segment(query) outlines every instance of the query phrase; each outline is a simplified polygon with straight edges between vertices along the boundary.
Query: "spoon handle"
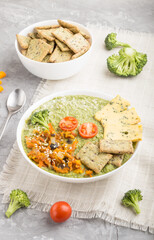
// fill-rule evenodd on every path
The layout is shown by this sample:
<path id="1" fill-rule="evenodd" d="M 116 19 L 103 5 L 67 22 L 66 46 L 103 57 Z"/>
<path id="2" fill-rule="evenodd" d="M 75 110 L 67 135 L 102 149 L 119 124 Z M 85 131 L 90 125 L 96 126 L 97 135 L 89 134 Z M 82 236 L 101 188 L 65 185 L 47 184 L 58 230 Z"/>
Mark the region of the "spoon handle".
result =
<path id="1" fill-rule="evenodd" d="M 12 113 L 9 113 L 7 117 L 6 121 L 2 129 L 2 131 L 0 135 L 0 141 L 3 135 L 9 120 L 12 115 Z"/>

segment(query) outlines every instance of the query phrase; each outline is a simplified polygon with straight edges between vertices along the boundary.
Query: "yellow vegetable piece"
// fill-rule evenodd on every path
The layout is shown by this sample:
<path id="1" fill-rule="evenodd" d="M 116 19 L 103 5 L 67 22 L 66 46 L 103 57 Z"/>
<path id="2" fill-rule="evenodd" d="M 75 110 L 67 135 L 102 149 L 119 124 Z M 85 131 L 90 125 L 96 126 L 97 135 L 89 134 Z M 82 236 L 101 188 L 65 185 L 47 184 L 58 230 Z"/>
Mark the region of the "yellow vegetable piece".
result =
<path id="1" fill-rule="evenodd" d="M 0 79 L 0 84 L 2 84 L 2 81 Z"/>
<path id="2" fill-rule="evenodd" d="M 2 71 L 0 71 L 0 79 L 4 78 L 6 75 L 6 73 Z"/>
<path id="3" fill-rule="evenodd" d="M 0 92 L 2 92 L 4 90 L 2 86 L 0 86 Z"/>

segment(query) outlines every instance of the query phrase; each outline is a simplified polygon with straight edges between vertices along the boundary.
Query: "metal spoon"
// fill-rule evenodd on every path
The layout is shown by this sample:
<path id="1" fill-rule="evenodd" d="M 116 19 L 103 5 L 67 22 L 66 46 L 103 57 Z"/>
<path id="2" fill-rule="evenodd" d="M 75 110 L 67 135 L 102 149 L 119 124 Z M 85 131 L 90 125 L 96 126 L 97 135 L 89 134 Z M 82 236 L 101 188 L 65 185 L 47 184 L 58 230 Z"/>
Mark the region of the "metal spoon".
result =
<path id="1" fill-rule="evenodd" d="M 8 122 L 10 118 L 13 114 L 18 112 L 24 105 L 26 101 L 26 97 L 25 92 L 21 89 L 16 89 L 10 93 L 8 98 L 7 101 L 8 116 L 5 123 L 1 133 L 0 136 L 0 141 L 2 137 L 6 128 Z"/>

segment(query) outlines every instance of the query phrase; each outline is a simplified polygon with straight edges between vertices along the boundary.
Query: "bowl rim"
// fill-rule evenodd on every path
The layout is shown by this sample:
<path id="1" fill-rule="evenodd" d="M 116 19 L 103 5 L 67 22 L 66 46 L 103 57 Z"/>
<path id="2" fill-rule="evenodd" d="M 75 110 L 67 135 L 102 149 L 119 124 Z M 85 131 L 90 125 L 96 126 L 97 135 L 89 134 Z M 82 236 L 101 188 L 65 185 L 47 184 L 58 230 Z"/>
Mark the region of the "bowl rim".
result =
<path id="1" fill-rule="evenodd" d="M 80 61 L 78 60 L 82 58 L 90 52 L 88 51 L 91 51 L 93 47 L 93 36 L 90 30 L 82 24 L 72 21 L 68 20 L 62 20 L 73 24 L 76 24 L 86 30 L 90 36 L 91 42 L 90 48 L 89 48 L 87 52 L 84 53 L 84 54 L 77 58 L 64 62 L 54 63 L 54 65 L 58 65 L 63 64 L 63 65 L 67 63 L 68 65 L 68 63 L 74 61 L 72 62 Z M 21 57 L 22 57 L 28 61 L 37 63 L 38 64 L 50 64 L 45 62 L 40 62 L 33 60 L 29 58 L 28 58 L 22 54 L 21 53 L 19 49 L 18 43 L 16 37 L 15 40 L 15 48 L 17 52 L 20 56 Z M 53 19 L 51 20 L 47 20 L 34 23 L 23 29 L 18 33 L 16 34 L 22 35 L 22 32 L 32 27 L 35 28 L 36 25 L 41 26 L 41 24 L 44 24 L 48 22 L 56 21 L 58 24 L 57 19 Z"/>
<path id="2" fill-rule="evenodd" d="M 105 93 L 102 93 L 98 91 L 79 90 L 75 90 L 71 91 L 70 90 L 66 91 L 63 91 L 51 94 L 45 97 L 44 97 L 29 107 L 25 112 L 21 118 L 18 124 L 17 130 L 16 134 L 18 147 L 24 158 L 26 160 L 36 169 L 47 176 L 49 176 L 53 178 L 64 182 L 79 183 L 87 183 L 102 180 L 112 175 L 122 169 L 135 157 L 140 145 L 140 141 L 138 142 L 135 150 L 133 154 L 129 159 L 127 162 L 126 162 L 121 166 L 114 170 L 103 175 L 97 176 L 90 178 L 77 178 L 65 177 L 48 172 L 40 168 L 28 158 L 25 152 L 23 147 L 21 138 L 23 129 L 24 128 L 25 120 L 30 116 L 32 112 L 38 108 L 39 106 L 48 101 L 53 99 L 53 98 L 61 96 L 74 95 L 82 95 L 98 97 L 103 98 L 107 100 L 111 100 L 113 97 Z"/>

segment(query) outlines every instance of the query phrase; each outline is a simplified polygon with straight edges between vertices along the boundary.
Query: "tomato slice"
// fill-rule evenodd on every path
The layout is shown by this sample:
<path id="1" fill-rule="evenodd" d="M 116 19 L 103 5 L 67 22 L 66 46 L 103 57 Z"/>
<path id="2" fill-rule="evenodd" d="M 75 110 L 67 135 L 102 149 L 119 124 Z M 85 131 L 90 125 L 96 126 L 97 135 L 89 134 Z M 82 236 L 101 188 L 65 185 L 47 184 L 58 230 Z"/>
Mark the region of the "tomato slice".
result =
<path id="1" fill-rule="evenodd" d="M 73 117 L 68 116 L 64 118 L 60 121 L 59 126 L 62 130 L 67 131 L 71 131 L 75 129 L 78 125 L 78 123 L 77 119 Z"/>
<path id="2" fill-rule="evenodd" d="M 91 138 L 95 136 L 96 136 L 97 132 L 98 134 L 98 129 L 96 125 L 93 123 L 89 122 L 87 123 L 83 123 L 79 128 L 79 133 L 81 137 L 86 138 Z"/>

